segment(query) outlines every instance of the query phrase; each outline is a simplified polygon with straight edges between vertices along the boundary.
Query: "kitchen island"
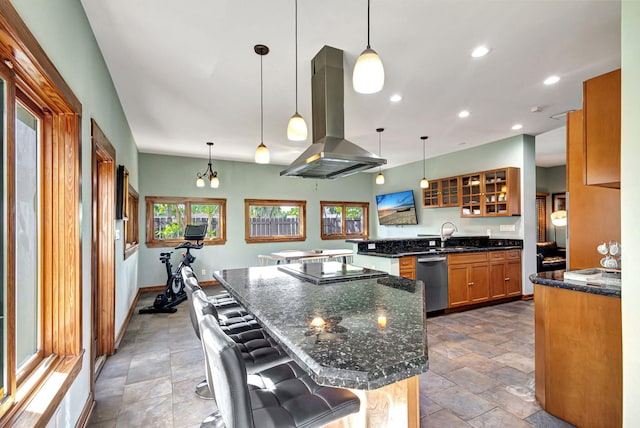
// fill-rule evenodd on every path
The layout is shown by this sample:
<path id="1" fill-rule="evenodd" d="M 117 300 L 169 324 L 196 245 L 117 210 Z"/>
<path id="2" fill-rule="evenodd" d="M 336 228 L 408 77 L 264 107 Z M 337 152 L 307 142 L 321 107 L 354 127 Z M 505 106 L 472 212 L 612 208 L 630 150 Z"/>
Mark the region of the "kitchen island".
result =
<path id="1" fill-rule="evenodd" d="M 354 389 L 361 399 L 361 412 L 351 417 L 346 426 L 419 426 L 419 389 L 417 376 L 428 369 L 428 362 L 424 289 L 422 282 L 403 278 L 335 262 L 318 264 L 270 266 L 215 271 L 214 277 L 252 314 L 271 336 L 283 346 L 292 358 L 320 384 Z M 303 279 L 305 273 L 317 275 L 321 272 L 330 279 L 316 283 L 311 279 Z M 299 267 L 301 274 L 289 271 Z M 360 274 L 374 275 L 362 279 Z M 317 269 L 314 273 L 305 269 Z"/>
<path id="2" fill-rule="evenodd" d="M 535 382 L 536 398 L 547 412 L 579 427 L 620 427 L 622 422 L 622 350 L 621 327 L 621 291 L 619 286 L 564 279 L 564 271 L 551 271 L 531 275 L 530 279 L 534 284 L 535 314 Z"/>

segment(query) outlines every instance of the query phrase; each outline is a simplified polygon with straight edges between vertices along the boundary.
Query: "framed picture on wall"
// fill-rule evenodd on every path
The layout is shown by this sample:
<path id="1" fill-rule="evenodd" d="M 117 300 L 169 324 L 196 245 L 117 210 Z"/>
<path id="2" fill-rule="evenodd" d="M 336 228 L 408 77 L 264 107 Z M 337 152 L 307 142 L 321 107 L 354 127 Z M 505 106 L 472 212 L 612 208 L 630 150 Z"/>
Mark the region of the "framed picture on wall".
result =
<path id="1" fill-rule="evenodd" d="M 552 212 L 554 212 L 562 210 L 566 211 L 566 194 L 564 193 L 553 193 L 552 196 Z"/>
<path id="2" fill-rule="evenodd" d="M 128 181 L 128 172 L 124 165 L 118 165 L 117 169 L 116 184 L 116 219 L 122 219 L 126 220 L 128 217 L 128 190 L 129 186 Z"/>

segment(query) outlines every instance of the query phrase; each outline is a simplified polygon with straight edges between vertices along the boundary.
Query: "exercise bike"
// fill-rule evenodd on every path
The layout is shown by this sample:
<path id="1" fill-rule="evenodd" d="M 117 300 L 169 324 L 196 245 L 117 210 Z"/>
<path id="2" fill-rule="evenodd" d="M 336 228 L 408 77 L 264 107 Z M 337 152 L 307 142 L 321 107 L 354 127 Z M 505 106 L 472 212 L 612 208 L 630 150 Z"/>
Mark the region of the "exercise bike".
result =
<path id="1" fill-rule="evenodd" d="M 201 249 L 203 245 L 202 241 L 206 235 L 207 225 L 187 225 L 185 229 L 184 236 L 185 241 L 174 249 L 186 249 L 186 253 L 182 253 L 182 258 L 174 273 L 172 271 L 171 256 L 172 252 L 164 252 L 160 253 L 160 260 L 165 266 L 167 274 L 167 280 L 164 292 L 156 296 L 153 305 L 145 307 L 139 310 L 139 314 L 160 313 L 174 313 L 177 311 L 176 306 L 187 299 L 181 271 L 186 266 L 190 266 L 197 258 L 190 253 L 190 249 Z M 195 240 L 195 244 L 191 242 Z"/>

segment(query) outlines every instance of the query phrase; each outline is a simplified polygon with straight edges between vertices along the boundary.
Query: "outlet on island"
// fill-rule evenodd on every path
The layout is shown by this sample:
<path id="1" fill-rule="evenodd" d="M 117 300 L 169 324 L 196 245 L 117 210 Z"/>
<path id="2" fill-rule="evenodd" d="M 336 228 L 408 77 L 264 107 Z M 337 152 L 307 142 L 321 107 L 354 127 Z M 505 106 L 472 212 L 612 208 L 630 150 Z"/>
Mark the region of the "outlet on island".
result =
<path id="1" fill-rule="evenodd" d="M 206 269 L 202 269 L 201 271 L 201 275 L 204 275 L 202 276 L 206 275 Z"/>

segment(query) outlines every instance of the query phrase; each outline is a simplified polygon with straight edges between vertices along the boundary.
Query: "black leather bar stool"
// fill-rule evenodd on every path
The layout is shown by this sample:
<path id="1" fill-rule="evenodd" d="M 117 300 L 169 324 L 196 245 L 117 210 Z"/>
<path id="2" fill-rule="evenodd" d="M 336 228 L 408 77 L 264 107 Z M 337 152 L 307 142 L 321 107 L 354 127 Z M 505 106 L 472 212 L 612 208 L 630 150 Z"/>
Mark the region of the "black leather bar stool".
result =
<path id="1" fill-rule="evenodd" d="M 360 406 L 359 398 L 349 390 L 318 385 L 310 376 L 293 361 L 276 366 L 248 376 L 242 356 L 234 341 L 225 334 L 217 323 L 214 315 L 204 314 L 200 322 L 201 340 L 205 355 L 207 382 L 216 392 L 218 410 L 206 419 L 200 427 L 253 428 L 288 428 L 301 427 L 308 428 L 319 427 L 358 411 Z"/>
<path id="2" fill-rule="evenodd" d="M 221 319 L 217 310 L 210 297 L 206 295 L 199 285 L 195 276 L 183 275 L 189 310 L 190 319 L 196 335 L 200 340 L 199 321 L 195 308 L 197 305 L 199 314 L 204 310 L 214 315 L 221 324 L 221 328 L 235 341 L 246 363 L 247 369 L 252 373 L 281 363 L 290 359 L 282 347 L 263 331 L 253 317 L 249 318 L 242 316 Z M 205 399 L 213 399 L 214 396 L 205 379 L 197 384 L 195 392 L 198 397 Z"/>

